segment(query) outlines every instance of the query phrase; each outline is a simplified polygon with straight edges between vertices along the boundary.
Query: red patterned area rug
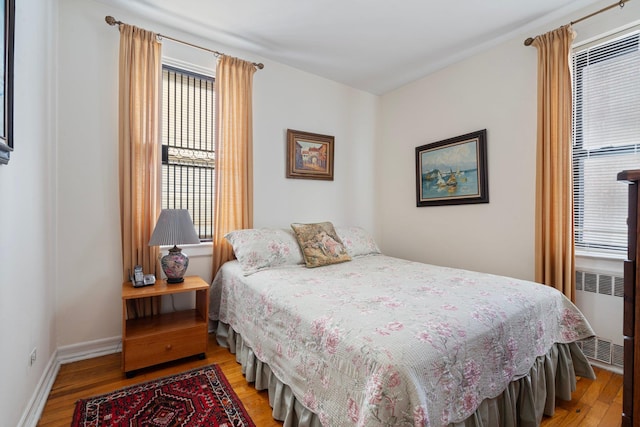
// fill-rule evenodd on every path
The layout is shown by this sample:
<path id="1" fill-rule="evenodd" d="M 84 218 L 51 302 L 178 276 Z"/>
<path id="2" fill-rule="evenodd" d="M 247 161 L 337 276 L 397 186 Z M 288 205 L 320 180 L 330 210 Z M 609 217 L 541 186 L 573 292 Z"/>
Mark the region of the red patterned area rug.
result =
<path id="1" fill-rule="evenodd" d="M 77 401 L 71 427 L 89 426 L 93 427 L 112 426 L 187 427 L 205 426 L 218 427 L 256 427 L 220 369 L 216 364 L 125 388 L 110 393 Z"/>

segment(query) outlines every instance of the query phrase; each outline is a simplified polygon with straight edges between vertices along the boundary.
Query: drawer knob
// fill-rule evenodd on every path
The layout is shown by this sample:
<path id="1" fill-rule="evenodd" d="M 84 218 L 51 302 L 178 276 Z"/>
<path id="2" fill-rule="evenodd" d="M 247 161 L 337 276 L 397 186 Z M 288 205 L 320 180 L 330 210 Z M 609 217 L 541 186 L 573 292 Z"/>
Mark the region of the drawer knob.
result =
<path id="1" fill-rule="evenodd" d="M 165 348 L 166 350 L 170 350 L 172 349 L 172 345 L 171 344 L 167 344 Z"/>

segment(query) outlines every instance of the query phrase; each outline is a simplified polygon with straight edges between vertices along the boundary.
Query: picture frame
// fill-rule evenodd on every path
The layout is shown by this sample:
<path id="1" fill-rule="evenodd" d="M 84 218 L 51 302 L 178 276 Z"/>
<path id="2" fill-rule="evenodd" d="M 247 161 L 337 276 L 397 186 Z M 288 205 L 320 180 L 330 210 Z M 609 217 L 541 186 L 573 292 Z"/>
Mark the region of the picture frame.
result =
<path id="1" fill-rule="evenodd" d="M 14 75 L 14 48 L 15 26 L 15 0 L 2 0 L 3 4 L 0 10 L 3 14 L 0 22 L 3 27 L 1 32 L 4 36 L 4 43 L 1 45 L 3 50 L 0 56 L 4 59 L 2 68 L 0 68 L 0 109 L 0 151 L 0 164 L 7 164 L 10 159 L 10 154 L 14 149 L 13 126 Z"/>
<path id="2" fill-rule="evenodd" d="M 487 146 L 486 129 L 477 131 L 440 141 L 420 146 L 415 148 L 416 162 L 416 199 L 417 207 L 430 206 L 484 203 L 489 203 L 487 160 Z"/>
<path id="3" fill-rule="evenodd" d="M 296 130 L 287 129 L 287 164 L 286 177 L 298 179 L 328 180 L 333 181 L 334 177 L 334 136 L 313 133 Z"/>

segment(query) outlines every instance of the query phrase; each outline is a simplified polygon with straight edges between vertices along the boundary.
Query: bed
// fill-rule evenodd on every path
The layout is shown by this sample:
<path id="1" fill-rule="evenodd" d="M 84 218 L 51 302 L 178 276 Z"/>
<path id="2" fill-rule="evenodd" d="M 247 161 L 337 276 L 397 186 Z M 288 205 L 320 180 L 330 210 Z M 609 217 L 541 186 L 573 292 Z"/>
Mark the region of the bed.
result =
<path id="1" fill-rule="evenodd" d="M 367 231 L 357 227 L 335 227 L 334 236 L 348 255 L 345 260 L 308 269 L 305 248 L 290 229 L 242 229 L 228 234 L 237 259 L 224 264 L 211 284 L 210 319 L 215 322 L 218 342 L 235 353 L 247 379 L 258 389 L 268 389 L 274 418 L 284 421 L 284 426 L 537 426 L 544 414 L 552 416 L 556 397 L 569 400 L 578 377 L 596 378 L 576 342 L 594 335 L 582 313 L 563 295 L 551 287 L 517 279 L 408 261 L 383 255 Z"/>

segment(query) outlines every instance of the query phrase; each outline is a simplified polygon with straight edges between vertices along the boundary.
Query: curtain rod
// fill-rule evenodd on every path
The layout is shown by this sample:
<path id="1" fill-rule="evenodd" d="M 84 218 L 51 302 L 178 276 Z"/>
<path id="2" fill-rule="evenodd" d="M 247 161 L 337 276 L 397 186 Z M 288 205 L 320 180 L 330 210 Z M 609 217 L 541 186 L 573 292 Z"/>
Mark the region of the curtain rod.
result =
<path id="1" fill-rule="evenodd" d="M 213 53 L 216 56 L 220 56 L 225 54 L 205 47 L 200 46 L 184 41 L 168 36 L 157 33 L 157 37 L 160 39 L 166 39 L 185 45 Z M 105 19 L 106 23 L 111 26 L 125 24 L 121 21 L 116 20 L 113 16 L 106 16 Z M 263 69 L 264 65 L 261 63 L 255 63 L 254 61 L 253 65 L 258 69 Z"/>
<path id="2" fill-rule="evenodd" d="M 590 14 L 582 17 L 574 21 L 570 21 L 570 26 L 592 17 L 603 12 L 618 6 L 621 8 L 623 8 L 626 2 L 631 0 L 620 0 L 619 2 L 610 5 Z M 527 46 L 531 45 L 535 38 L 529 37 L 524 41 L 524 45 Z"/>

